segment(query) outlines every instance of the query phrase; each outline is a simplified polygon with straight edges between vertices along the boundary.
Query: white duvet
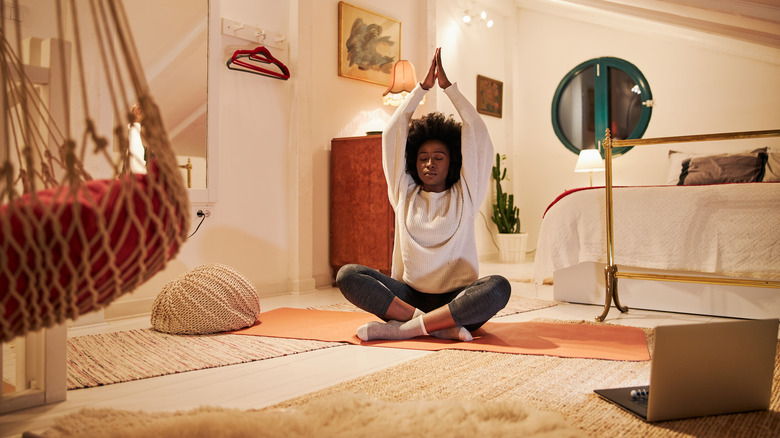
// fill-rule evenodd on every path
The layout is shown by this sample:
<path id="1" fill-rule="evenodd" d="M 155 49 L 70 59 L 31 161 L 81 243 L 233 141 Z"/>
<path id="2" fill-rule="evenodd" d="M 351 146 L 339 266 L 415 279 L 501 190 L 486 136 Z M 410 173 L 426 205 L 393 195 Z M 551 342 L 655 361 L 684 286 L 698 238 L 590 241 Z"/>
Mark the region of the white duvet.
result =
<path id="1" fill-rule="evenodd" d="M 614 260 L 616 265 L 648 268 L 695 271 L 730 276 L 773 280 L 780 279 L 780 183 L 746 183 L 696 186 L 617 187 L 613 189 L 614 223 Z M 534 266 L 534 284 L 552 277 L 555 270 L 587 261 L 606 262 L 605 188 L 594 188 L 572 192 L 558 199 L 547 211 L 541 225 Z"/>

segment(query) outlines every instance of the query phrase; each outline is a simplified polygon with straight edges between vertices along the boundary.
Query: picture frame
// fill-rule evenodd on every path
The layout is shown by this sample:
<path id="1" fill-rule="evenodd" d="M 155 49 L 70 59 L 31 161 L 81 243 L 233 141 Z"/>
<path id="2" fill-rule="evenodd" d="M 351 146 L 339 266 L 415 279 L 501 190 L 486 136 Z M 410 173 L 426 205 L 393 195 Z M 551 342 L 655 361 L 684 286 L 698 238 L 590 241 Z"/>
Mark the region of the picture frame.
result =
<path id="1" fill-rule="evenodd" d="M 400 59 L 401 47 L 401 22 L 353 5 L 340 0 L 338 19 L 338 75 L 344 77 L 386 86 L 390 84 L 393 65 Z M 375 35 L 370 38 L 362 37 L 370 33 Z"/>
<path id="2" fill-rule="evenodd" d="M 477 75 L 477 103 L 476 108 L 479 113 L 501 118 L 502 117 L 503 97 L 503 82 L 483 76 Z"/>

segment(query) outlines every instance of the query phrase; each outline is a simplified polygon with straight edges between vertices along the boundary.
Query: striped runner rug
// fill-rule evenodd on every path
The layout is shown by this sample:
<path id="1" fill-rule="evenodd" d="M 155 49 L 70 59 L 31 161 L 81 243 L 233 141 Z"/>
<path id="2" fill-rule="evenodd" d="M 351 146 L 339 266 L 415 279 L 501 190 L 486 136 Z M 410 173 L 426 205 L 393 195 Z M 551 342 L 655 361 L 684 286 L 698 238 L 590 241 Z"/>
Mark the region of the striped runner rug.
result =
<path id="1" fill-rule="evenodd" d="M 67 386 L 68 390 L 106 385 L 165 375 L 267 359 L 336 346 L 344 344 L 329 342 L 220 334 L 208 335 L 170 335 L 150 329 L 133 330 L 69 338 L 67 345 Z"/>

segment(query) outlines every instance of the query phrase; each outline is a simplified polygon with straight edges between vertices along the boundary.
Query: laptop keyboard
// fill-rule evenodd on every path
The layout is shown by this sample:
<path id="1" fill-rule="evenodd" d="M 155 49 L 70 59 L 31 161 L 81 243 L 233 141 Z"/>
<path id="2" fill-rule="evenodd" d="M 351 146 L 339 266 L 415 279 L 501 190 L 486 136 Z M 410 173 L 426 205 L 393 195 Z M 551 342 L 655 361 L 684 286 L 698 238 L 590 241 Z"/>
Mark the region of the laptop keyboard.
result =
<path id="1" fill-rule="evenodd" d="M 646 389 L 633 389 L 630 393 L 631 399 L 634 404 L 647 408 L 648 403 L 649 391 Z"/>

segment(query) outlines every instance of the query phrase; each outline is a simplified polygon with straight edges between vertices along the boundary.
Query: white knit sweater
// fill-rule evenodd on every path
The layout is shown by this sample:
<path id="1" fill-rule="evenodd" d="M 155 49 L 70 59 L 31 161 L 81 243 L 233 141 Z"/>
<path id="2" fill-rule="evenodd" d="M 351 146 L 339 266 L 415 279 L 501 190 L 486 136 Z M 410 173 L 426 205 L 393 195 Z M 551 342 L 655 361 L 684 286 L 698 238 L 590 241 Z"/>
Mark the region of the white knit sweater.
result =
<path id="1" fill-rule="evenodd" d="M 460 180 L 449 189 L 439 193 L 425 192 L 406 171 L 405 149 L 409 126 L 413 113 L 427 91 L 418 84 L 393 115 L 383 133 L 383 168 L 387 180 L 389 200 L 396 214 L 395 244 L 393 254 L 392 277 L 424 293 L 445 293 L 472 283 L 478 278 L 478 259 L 476 247 L 474 223 L 479 207 L 489 185 L 489 176 L 492 168 L 493 146 L 484 122 L 473 106 L 458 90 L 456 83 L 443 90 L 454 105 L 463 123 L 462 136 L 462 150 L 463 162 Z"/>

